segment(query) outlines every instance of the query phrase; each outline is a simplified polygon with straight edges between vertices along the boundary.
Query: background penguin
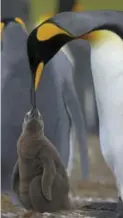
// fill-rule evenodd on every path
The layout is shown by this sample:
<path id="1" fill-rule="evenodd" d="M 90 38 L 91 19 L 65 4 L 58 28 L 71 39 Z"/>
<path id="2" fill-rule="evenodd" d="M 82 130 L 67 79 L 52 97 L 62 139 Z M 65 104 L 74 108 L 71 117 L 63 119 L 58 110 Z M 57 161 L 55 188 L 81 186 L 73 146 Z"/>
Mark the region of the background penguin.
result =
<path id="1" fill-rule="evenodd" d="M 29 110 L 30 103 L 29 100 L 29 95 L 28 93 L 30 89 L 30 72 L 28 64 L 28 61 L 26 53 L 26 46 L 27 34 L 25 29 L 21 25 L 14 22 L 10 22 L 3 31 L 2 36 L 2 40 L 3 48 L 1 54 L 1 181 L 1 185 L 2 191 L 11 191 L 11 173 L 17 157 L 16 152 L 16 143 L 21 130 L 21 125 L 23 117 L 22 117 L 26 109 Z M 24 101 L 25 98 L 25 103 Z"/>
<path id="2" fill-rule="evenodd" d="M 3 47 L 1 56 L 2 68 L 1 79 L 2 83 L 1 96 L 1 133 L 2 136 L 1 141 L 1 152 L 2 156 L 1 160 L 2 174 L 2 191 L 9 191 L 11 188 L 10 183 L 12 170 L 17 158 L 16 151 L 16 143 L 21 131 L 21 125 L 25 112 L 29 110 L 30 106 L 30 97 L 31 77 L 26 50 L 26 46 L 28 34 L 19 24 L 11 22 L 13 23 L 8 24 L 3 32 L 2 37 Z M 37 91 L 37 103 L 38 107 L 42 112 L 45 125 L 45 134 L 56 146 L 66 167 L 68 166 L 70 141 L 72 128 L 71 127 L 73 123 L 76 127 L 76 130 L 80 147 L 80 154 L 83 158 L 83 175 L 86 177 L 88 173 L 88 166 L 86 142 L 86 136 L 84 128 L 83 118 L 81 114 L 79 103 L 76 94 L 72 79 L 72 66 L 63 52 L 59 52 L 55 59 L 48 64 L 42 77 L 40 85 Z M 57 66 L 59 62 L 61 66 L 62 61 L 64 63 L 62 69 Z"/>
<path id="3" fill-rule="evenodd" d="M 42 25 L 37 27 L 30 35 L 28 39 L 28 53 L 33 57 L 36 50 L 39 56 L 40 53 L 40 59 L 39 61 L 44 63 L 44 65 L 55 55 L 64 44 L 74 39 L 79 38 L 85 39 L 89 41 L 91 46 L 91 64 L 94 83 L 99 118 L 100 134 L 100 138 L 101 150 L 105 160 L 112 171 L 116 179 L 116 184 L 118 189 L 118 193 L 123 202 L 123 172 L 122 168 L 123 164 L 123 119 L 122 112 L 123 100 L 122 96 L 123 90 L 123 64 L 123 23 L 121 22 L 123 19 L 123 11 L 105 11 L 92 11 L 80 13 L 67 12 L 56 15 L 55 17 L 48 20 Z M 46 47 L 48 52 L 43 55 L 41 47 Z M 35 38 L 35 50 L 32 51 L 31 44 L 31 40 L 33 43 Z M 47 34 L 44 35 L 44 30 L 47 30 Z M 122 208 L 122 213 L 121 218 L 123 215 L 123 205 Z M 46 46 L 50 45 L 50 47 Z M 38 61 L 37 64 L 38 67 Z"/>
<path id="4" fill-rule="evenodd" d="M 15 168 L 13 172 L 13 179 L 12 183 L 14 191 L 16 192 L 23 206 L 27 209 L 35 210 L 37 212 L 53 212 L 63 210 L 70 209 L 70 204 L 68 196 L 69 190 L 69 182 L 67 174 L 65 167 L 57 150 L 54 145 L 50 142 L 44 134 L 44 125 L 42 117 L 40 113 L 37 109 L 38 108 L 34 108 L 25 115 L 23 124 L 22 133 L 21 133 L 17 143 L 17 149 L 18 159 Z"/>

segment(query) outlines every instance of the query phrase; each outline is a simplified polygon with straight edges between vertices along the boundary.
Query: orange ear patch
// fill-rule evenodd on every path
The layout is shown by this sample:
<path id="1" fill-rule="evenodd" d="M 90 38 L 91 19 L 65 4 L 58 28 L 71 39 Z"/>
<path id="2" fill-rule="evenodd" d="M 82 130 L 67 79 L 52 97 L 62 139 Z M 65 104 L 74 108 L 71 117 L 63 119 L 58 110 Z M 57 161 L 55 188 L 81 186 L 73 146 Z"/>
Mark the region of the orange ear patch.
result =
<path id="1" fill-rule="evenodd" d="M 55 25 L 56 24 L 50 23 L 44 23 L 44 24 L 38 27 L 37 34 L 37 39 L 40 41 L 44 41 L 49 39 L 56 35 L 60 34 L 64 34 L 69 36 L 71 37 L 73 36 L 64 30 Z"/>
<path id="2" fill-rule="evenodd" d="M 15 21 L 21 25 L 25 28 L 26 28 L 25 24 L 21 18 L 17 17 L 16 16 Z"/>
<path id="3" fill-rule="evenodd" d="M 82 6 L 79 2 L 77 3 L 73 6 L 72 11 L 79 12 L 83 11 L 83 7 Z"/>
<path id="4" fill-rule="evenodd" d="M 4 22 L 1 22 L 0 25 L 0 32 L 2 33 L 3 30 L 5 25 Z"/>
<path id="5" fill-rule="evenodd" d="M 40 62 L 38 65 L 35 75 L 36 75 L 35 78 L 35 90 L 37 90 L 40 80 L 43 70 L 44 64 L 43 62 Z"/>
<path id="6" fill-rule="evenodd" d="M 112 38 L 112 32 L 108 30 L 96 30 L 94 31 L 84 35 L 81 37 L 79 37 L 79 38 L 87 40 L 92 44 L 102 43 L 107 40 L 107 39 Z"/>
<path id="7" fill-rule="evenodd" d="M 88 40 L 90 43 L 98 42 L 101 38 L 102 40 L 102 32 L 104 32 L 100 30 L 96 30 L 96 31 L 91 32 L 84 35 L 77 37 L 80 39 Z"/>
<path id="8" fill-rule="evenodd" d="M 98 40 L 99 36 L 99 31 L 93 31 L 95 32 L 91 32 L 87 34 L 83 35 L 78 38 L 82 39 L 87 40 L 92 42 Z"/>

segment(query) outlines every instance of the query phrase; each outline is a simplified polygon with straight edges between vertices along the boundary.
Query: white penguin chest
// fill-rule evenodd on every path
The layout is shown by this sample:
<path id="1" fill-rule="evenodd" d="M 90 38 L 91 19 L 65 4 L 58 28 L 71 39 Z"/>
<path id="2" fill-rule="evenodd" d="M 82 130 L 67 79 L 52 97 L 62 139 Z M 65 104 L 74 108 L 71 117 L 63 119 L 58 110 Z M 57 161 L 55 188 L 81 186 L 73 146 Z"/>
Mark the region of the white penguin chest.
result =
<path id="1" fill-rule="evenodd" d="M 91 65 L 95 91 L 98 111 L 100 123 L 100 139 L 101 147 L 103 154 L 109 156 L 111 152 L 115 153 L 116 149 L 117 151 L 121 151 L 121 145 L 123 150 L 123 41 L 120 37 L 113 33 L 109 31 L 109 36 L 105 39 L 101 41 L 91 45 Z"/>

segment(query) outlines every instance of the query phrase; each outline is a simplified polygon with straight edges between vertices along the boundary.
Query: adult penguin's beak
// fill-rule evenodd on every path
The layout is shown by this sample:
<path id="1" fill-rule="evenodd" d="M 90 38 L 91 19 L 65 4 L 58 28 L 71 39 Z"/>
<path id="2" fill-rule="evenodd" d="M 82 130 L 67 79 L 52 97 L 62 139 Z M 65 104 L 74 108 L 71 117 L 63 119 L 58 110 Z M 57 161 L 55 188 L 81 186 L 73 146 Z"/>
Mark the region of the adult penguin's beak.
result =
<path id="1" fill-rule="evenodd" d="M 37 67 L 35 75 L 35 86 L 34 84 L 35 88 L 35 92 L 37 90 L 41 77 L 43 71 L 44 63 L 42 62 L 40 62 Z"/>

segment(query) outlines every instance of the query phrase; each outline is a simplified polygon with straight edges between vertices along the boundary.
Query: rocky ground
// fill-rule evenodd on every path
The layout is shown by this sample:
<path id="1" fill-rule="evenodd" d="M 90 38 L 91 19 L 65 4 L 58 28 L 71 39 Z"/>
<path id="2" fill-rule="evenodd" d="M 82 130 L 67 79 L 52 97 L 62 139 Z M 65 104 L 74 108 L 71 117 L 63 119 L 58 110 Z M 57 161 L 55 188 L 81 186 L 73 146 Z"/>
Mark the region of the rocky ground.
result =
<path id="1" fill-rule="evenodd" d="M 8 196 L 6 195 L 2 195 L 1 203 L 2 217 L 3 218 L 41 218 L 39 217 L 46 218 L 55 218 L 59 217 L 64 218 L 68 217 L 72 218 L 76 217 L 81 218 L 113 218 L 116 212 L 116 208 L 117 192 L 115 186 L 114 179 L 110 171 L 105 164 L 100 152 L 98 138 L 94 136 L 88 137 L 88 144 L 90 163 L 90 173 L 88 181 L 82 181 L 81 178 L 77 148 L 76 146 L 75 152 L 74 167 L 70 181 L 71 187 L 71 197 L 74 202 L 78 205 L 79 203 L 79 208 L 72 211 L 68 211 L 56 213 L 48 214 L 50 213 L 41 214 L 29 212 L 25 211 L 24 209 L 13 206 Z"/>

